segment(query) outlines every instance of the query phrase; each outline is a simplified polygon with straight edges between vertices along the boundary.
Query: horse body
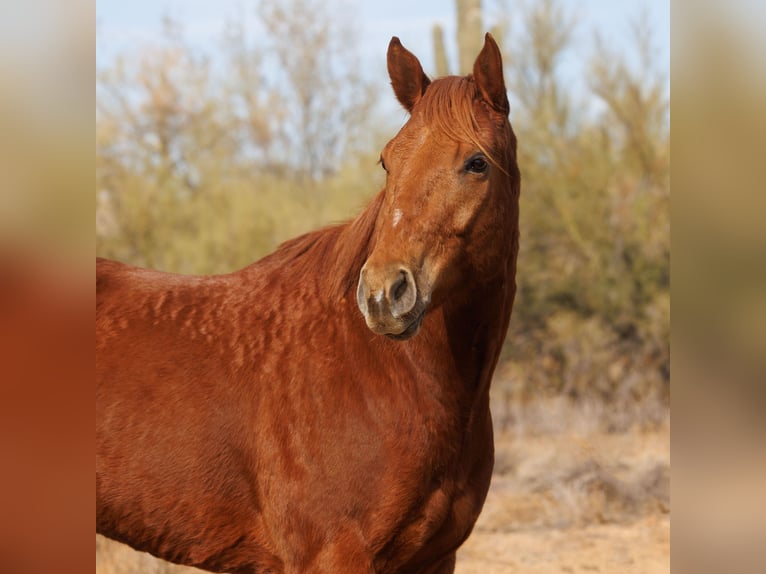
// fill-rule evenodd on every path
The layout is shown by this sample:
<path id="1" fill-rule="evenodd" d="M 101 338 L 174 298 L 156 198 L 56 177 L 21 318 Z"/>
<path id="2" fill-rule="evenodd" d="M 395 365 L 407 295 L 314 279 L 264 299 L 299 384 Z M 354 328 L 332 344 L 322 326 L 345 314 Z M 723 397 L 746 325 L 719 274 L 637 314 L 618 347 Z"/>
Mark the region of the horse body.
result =
<path id="1" fill-rule="evenodd" d="M 352 573 L 453 572 L 456 549 L 471 532 L 488 490 L 493 462 L 489 385 L 508 323 L 515 290 L 518 182 L 513 135 L 502 113 L 485 110 L 486 98 L 471 96 L 478 123 L 489 135 L 482 141 L 501 158 L 500 171 L 480 171 L 471 142 L 455 143 L 449 134 L 429 134 L 427 147 L 421 143 L 430 118 L 396 73 L 411 66 L 413 56 L 392 40 L 388 61 L 396 94 L 413 116 L 387 149 L 388 185 L 354 221 L 292 240 L 259 262 L 227 276 L 188 277 L 145 270 L 105 260 L 97 261 L 97 531 L 171 561 L 220 572 L 249 573 L 347 572 Z M 410 187 L 432 192 L 458 183 L 474 195 L 429 206 L 422 199 L 407 203 Z M 424 164 L 456 160 L 467 169 L 422 174 L 404 169 L 403 150 Z M 439 94 L 454 79 L 436 80 L 431 88 L 417 63 L 420 95 Z M 493 141 L 492 121 L 504 128 L 506 140 Z M 482 54 L 500 60 L 490 37 Z"/>

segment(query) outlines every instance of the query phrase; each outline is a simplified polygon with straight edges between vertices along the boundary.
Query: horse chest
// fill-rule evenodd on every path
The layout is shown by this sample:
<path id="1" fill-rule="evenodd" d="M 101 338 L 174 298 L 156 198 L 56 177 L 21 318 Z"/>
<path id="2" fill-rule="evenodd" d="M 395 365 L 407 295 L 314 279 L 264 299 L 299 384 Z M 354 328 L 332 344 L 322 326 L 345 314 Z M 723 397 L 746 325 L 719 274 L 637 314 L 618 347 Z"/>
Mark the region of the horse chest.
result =
<path id="1" fill-rule="evenodd" d="M 389 537 L 376 559 L 377 572 L 419 571 L 423 564 L 428 564 L 451 552 L 463 542 L 470 532 L 482 508 L 489 485 L 493 464 L 492 437 L 481 428 L 471 428 L 463 439 L 463 448 L 458 445 L 449 445 L 458 452 L 446 463 L 440 466 L 433 466 L 433 459 L 419 467 L 415 473 L 422 489 L 417 497 L 411 497 L 409 506 L 399 508 L 399 522 L 390 522 Z M 405 500 L 399 489 L 393 489 L 392 496 L 400 501 Z M 384 499 L 380 502 L 385 506 L 389 502 Z M 417 490 L 411 487 L 410 492 Z"/>

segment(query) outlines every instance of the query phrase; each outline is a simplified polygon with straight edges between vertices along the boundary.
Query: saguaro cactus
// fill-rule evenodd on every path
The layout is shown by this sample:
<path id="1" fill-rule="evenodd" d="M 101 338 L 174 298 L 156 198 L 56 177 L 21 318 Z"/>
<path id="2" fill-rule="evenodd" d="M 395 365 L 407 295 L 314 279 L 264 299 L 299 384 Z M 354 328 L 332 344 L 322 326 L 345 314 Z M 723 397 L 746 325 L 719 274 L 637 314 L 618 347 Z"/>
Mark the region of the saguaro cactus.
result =
<path id="1" fill-rule="evenodd" d="M 483 44 L 483 30 L 481 4 L 481 0 L 456 0 L 457 6 L 457 37 L 459 64 L 458 74 L 466 74 L 471 72 L 474 59 L 481 49 Z"/>
<path id="2" fill-rule="evenodd" d="M 437 76 L 445 76 L 449 74 L 449 67 L 444 40 L 444 32 L 442 27 L 438 24 L 435 24 L 432 31 L 434 48 L 435 70 Z"/>

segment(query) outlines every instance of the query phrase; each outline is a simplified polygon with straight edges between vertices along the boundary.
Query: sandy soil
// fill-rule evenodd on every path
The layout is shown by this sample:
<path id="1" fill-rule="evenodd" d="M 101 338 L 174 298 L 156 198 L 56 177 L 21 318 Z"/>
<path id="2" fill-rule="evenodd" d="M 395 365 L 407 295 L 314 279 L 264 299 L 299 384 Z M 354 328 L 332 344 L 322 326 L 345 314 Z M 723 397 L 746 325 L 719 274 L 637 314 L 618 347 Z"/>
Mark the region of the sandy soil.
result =
<path id="1" fill-rule="evenodd" d="M 498 441 L 497 470 L 482 514 L 471 536 L 458 553 L 457 574 L 492 574 L 520 572 L 533 574 L 576 573 L 654 574 L 670 572 L 669 457 L 669 428 L 657 432 L 620 434 L 560 434 L 531 437 L 503 437 Z"/>
<path id="2" fill-rule="evenodd" d="M 670 571 L 669 517 L 652 516 L 627 525 L 596 525 L 571 529 L 551 529 L 511 533 L 477 529 L 458 554 L 457 574 L 494 574 L 520 572 L 532 574 L 567 573 L 602 573 L 645 574 L 666 573 Z"/>

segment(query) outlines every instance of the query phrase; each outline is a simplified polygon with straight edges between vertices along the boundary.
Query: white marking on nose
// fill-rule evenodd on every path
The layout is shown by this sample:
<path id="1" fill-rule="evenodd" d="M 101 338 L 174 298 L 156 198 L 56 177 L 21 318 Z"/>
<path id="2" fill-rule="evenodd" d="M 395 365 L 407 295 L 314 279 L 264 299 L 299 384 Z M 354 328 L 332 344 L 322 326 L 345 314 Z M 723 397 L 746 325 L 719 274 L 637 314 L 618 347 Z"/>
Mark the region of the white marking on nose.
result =
<path id="1" fill-rule="evenodd" d="M 384 296 L 384 290 L 382 289 L 380 289 L 377 294 L 376 293 L 375 299 L 377 303 L 381 303 Z"/>
<path id="2" fill-rule="evenodd" d="M 394 210 L 393 223 L 393 227 L 395 228 L 398 224 L 400 222 L 402 215 L 402 211 L 398 208 Z"/>

